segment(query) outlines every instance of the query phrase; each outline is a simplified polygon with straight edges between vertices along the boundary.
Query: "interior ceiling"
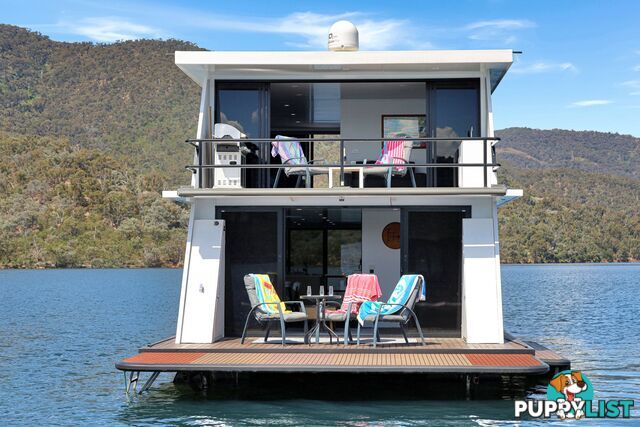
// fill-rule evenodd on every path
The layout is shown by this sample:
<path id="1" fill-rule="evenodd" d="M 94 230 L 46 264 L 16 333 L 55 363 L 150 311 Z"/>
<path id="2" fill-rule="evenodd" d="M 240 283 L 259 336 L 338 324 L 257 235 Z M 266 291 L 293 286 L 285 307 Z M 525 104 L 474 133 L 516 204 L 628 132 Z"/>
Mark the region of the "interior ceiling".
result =
<path id="1" fill-rule="evenodd" d="M 386 82 L 382 83 L 378 82 L 350 82 L 341 84 L 341 95 L 343 99 L 395 99 L 399 98 L 404 99 L 424 99 L 426 95 L 426 86 L 424 82 Z"/>
<path id="2" fill-rule="evenodd" d="M 356 99 L 386 99 L 403 98 L 418 99 L 425 98 L 426 87 L 424 82 L 348 82 L 346 83 L 340 83 L 340 90 L 341 98 Z M 301 101 L 307 97 L 310 92 L 311 84 L 298 82 L 294 83 L 271 83 L 272 90 L 271 95 L 277 102 L 293 101 L 297 100 Z M 317 83 L 320 84 L 334 84 L 332 83 Z"/>
<path id="3" fill-rule="evenodd" d="M 273 129 L 280 130 L 293 130 L 299 128 L 308 128 L 312 122 L 318 127 L 327 126 L 331 123 L 339 123 L 340 99 L 426 99 L 426 86 L 424 82 L 386 82 L 344 82 L 340 83 L 326 82 L 313 83 L 301 82 L 271 83 L 271 124 Z"/>

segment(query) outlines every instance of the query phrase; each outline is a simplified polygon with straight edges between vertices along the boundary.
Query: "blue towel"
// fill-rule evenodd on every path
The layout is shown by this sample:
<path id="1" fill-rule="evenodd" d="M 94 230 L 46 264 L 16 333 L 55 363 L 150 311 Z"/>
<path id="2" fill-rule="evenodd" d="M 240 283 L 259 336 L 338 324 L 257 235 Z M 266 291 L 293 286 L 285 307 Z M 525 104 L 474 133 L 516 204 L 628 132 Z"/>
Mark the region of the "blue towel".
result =
<path id="1" fill-rule="evenodd" d="M 360 324 L 363 325 L 367 316 L 376 315 L 380 312 L 380 315 L 390 315 L 402 310 L 402 306 L 396 304 L 406 305 L 411 294 L 419 282 L 422 278 L 422 289 L 420 290 L 419 299 L 424 301 L 426 294 L 426 284 L 422 275 L 403 275 L 399 280 L 392 294 L 387 303 L 367 301 L 362 304 L 358 312 L 357 318 Z"/>

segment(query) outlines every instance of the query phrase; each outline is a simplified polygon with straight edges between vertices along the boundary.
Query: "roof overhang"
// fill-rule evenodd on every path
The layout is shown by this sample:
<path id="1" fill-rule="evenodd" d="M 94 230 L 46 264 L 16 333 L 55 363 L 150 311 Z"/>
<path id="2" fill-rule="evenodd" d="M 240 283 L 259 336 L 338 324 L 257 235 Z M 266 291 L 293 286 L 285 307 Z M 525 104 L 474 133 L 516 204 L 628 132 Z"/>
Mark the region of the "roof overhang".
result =
<path id="1" fill-rule="evenodd" d="M 505 194 L 497 198 L 496 203 L 498 207 L 499 207 L 510 202 L 515 200 L 523 196 L 523 190 L 521 189 L 508 189 Z"/>
<path id="2" fill-rule="evenodd" d="M 211 51 L 175 51 L 175 64 L 200 85 L 207 77 L 219 80 L 364 80 L 369 79 L 390 80 L 433 78 L 479 77 L 484 69 L 490 73 L 493 91 L 513 62 L 513 51 L 509 49 L 497 50 L 441 50 L 419 51 L 366 51 L 344 52 L 319 51 L 235 52 Z"/>

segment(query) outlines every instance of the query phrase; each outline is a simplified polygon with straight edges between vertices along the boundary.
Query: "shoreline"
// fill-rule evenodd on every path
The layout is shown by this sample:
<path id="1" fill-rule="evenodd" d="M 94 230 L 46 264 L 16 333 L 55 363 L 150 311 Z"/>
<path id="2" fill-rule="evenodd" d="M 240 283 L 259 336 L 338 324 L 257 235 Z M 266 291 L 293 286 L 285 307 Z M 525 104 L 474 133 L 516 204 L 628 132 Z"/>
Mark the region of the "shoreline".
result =
<path id="1" fill-rule="evenodd" d="M 147 267 L 143 266 L 125 266 L 103 267 L 88 267 L 84 266 L 62 267 L 0 267 L 0 271 L 7 271 L 11 270 L 20 271 L 34 271 L 57 270 L 122 270 L 163 269 L 174 270 L 183 269 L 182 265 L 178 266 L 151 266 Z M 640 260 L 635 261 L 619 262 L 595 262 L 573 263 L 501 263 L 501 266 L 519 266 L 517 267 L 524 266 L 582 266 L 627 266 L 640 265 Z"/>

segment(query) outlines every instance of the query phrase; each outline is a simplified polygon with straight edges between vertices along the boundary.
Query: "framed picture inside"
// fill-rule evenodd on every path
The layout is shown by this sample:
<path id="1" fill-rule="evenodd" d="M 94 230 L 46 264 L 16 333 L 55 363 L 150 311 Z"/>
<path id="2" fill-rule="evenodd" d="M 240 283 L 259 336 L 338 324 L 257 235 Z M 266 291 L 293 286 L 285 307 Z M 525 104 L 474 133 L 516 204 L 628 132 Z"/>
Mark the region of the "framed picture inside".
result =
<path id="1" fill-rule="evenodd" d="M 382 115 L 382 138 L 386 139 L 397 138 L 427 138 L 426 123 L 426 115 Z M 419 148 L 425 144 L 424 142 L 416 141 L 414 144 L 415 148 Z"/>

